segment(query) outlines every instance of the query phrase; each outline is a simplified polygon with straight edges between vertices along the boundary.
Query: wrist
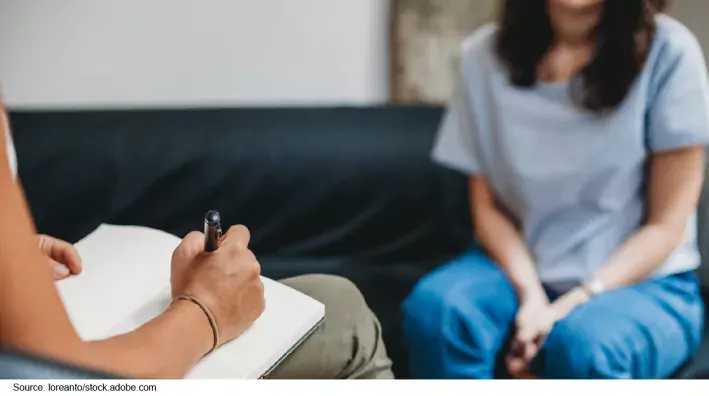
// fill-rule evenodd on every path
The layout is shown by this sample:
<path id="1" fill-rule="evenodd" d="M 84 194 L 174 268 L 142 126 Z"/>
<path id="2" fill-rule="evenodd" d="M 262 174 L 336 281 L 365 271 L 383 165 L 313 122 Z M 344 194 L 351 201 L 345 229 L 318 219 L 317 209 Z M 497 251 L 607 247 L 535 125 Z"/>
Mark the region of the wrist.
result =
<path id="1" fill-rule="evenodd" d="M 528 286 L 520 287 L 517 292 L 520 303 L 520 305 L 525 304 L 536 302 L 541 303 L 548 304 L 549 302 L 548 298 L 544 290 L 541 285 L 530 285 Z"/>
<path id="2" fill-rule="evenodd" d="M 189 327 L 191 331 L 190 336 L 199 345 L 200 356 L 204 356 L 212 350 L 214 343 L 214 334 L 209 319 L 202 310 L 199 305 L 187 300 L 175 300 L 168 311 L 170 311 L 185 318 L 185 322 L 189 323 Z"/>
<path id="3" fill-rule="evenodd" d="M 555 312 L 556 320 L 559 320 L 565 317 L 577 307 L 584 304 L 590 300 L 591 296 L 583 287 L 576 287 L 560 297 L 552 304 L 552 307 Z"/>
<path id="4" fill-rule="evenodd" d="M 607 290 L 607 286 L 605 282 L 598 278 L 595 278 L 591 280 L 580 285 L 580 287 L 587 293 L 589 297 L 592 297 L 605 292 Z"/>

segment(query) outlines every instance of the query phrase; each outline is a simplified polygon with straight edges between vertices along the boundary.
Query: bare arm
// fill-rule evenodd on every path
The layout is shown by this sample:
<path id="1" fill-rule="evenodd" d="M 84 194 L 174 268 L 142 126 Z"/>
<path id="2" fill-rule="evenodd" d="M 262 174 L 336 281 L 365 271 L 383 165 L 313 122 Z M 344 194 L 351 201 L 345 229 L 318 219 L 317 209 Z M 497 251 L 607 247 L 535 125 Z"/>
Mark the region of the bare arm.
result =
<path id="1" fill-rule="evenodd" d="M 648 205 L 646 222 L 635 234 L 625 241 L 605 265 L 598 270 L 595 275 L 609 290 L 641 282 L 654 272 L 684 241 L 687 222 L 692 213 L 696 210 L 702 187 L 704 171 L 704 147 L 694 147 L 652 155 L 647 201 Z"/>
<path id="2" fill-rule="evenodd" d="M 477 176 L 471 176 L 469 180 L 469 196 L 474 222 L 474 230 L 481 243 L 506 274 L 515 288 L 521 301 L 530 298 L 546 298 L 532 258 L 522 237 L 508 217 L 498 207 L 491 187 L 484 178 Z"/>
<path id="3" fill-rule="evenodd" d="M 212 336 L 208 321 L 200 309 L 187 303 L 176 304 L 167 312 L 134 332 L 105 341 L 85 342 L 80 339 L 71 324 L 54 285 L 52 275 L 37 247 L 35 229 L 21 192 L 14 180 L 9 168 L 5 145 L 5 131 L 0 131 L 0 209 L 0 343 L 3 347 L 19 349 L 64 361 L 128 376 L 152 378 L 163 377 L 181 377 L 210 349 Z"/>
<path id="4" fill-rule="evenodd" d="M 646 220 L 636 233 L 626 240 L 603 266 L 596 271 L 594 278 L 603 284 L 607 290 L 616 289 L 643 281 L 655 271 L 684 241 L 688 218 L 696 209 L 701 192 L 704 172 L 704 147 L 693 147 L 656 154 L 651 158 L 650 178 L 647 199 L 647 209 Z M 581 288 L 576 288 L 554 302 L 558 317 L 565 317 L 575 307 L 588 301 L 589 295 Z"/>

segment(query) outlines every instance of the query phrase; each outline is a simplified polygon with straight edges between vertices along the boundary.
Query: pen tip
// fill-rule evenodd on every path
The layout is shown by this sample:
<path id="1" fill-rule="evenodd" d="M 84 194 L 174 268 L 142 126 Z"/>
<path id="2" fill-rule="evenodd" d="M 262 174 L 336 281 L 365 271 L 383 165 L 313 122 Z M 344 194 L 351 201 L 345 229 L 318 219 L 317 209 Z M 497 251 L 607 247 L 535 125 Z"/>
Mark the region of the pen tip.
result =
<path id="1" fill-rule="evenodd" d="M 205 222 L 212 225 L 216 225 L 220 223 L 220 213 L 214 210 L 211 210 L 205 214 Z"/>

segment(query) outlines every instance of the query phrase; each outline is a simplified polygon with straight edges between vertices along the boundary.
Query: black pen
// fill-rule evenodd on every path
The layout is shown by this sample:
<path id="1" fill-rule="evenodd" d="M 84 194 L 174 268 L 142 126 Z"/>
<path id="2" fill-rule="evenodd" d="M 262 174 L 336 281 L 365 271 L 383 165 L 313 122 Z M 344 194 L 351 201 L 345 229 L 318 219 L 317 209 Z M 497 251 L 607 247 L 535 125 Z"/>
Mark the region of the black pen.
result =
<path id="1" fill-rule="evenodd" d="M 222 235 L 222 230 L 220 220 L 220 215 L 216 210 L 211 210 L 205 214 L 204 225 L 205 244 L 204 248 L 205 252 L 213 252 L 218 249 L 220 240 Z"/>

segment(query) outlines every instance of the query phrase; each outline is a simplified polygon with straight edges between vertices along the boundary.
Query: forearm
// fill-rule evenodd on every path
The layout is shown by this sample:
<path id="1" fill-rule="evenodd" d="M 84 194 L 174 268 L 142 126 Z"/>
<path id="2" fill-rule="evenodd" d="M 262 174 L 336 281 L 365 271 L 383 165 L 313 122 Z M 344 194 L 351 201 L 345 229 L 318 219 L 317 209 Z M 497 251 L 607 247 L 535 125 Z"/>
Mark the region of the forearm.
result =
<path id="1" fill-rule="evenodd" d="M 203 312 L 196 304 L 186 301 L 178 301 L 162 315 L 132 332 L 104 340 L 86 343 L 85 363 L 99 369 L 134 378 L 181 378 L 212 348 L 213 336 L 208 320 Z"/>
<path id="2" fill-rule="evenodd" d="M 507 275 L 521 300 L 533 297 L 540 297 L 545 295 L 532 258 L 521 235 L 504 213 L 495 208 L 489 208 L 485 210 L 481 210 L 476 214 L 475 231 L 479 241 L 486 250 Z"/>
<path id="3" fill-rule="evenodd" d="M 682 232 L 667 225 L 647 225 L 642 227 L 632 236 L 625 241 L 606 263 L 595 272 L 594 279 L 600 281 L 606 290 L 611 290 L 641 282 L 653 273 L 681 243 Z M 569 314 L 574 308 L 587 302 L 591 297 L 586 289 L 580 286 L 559 297 L 553 304 L 559 320 Z"/>
<path id="4" fill-rule="evenodd" d="M 506 274 L 515 289 L 520 300 L 537 297 L 546 298 L 531 255 L 522 236 L 509 218 L 498 207 L 492 188 L 483 177 L 471 176 L 469 180 L 469 199 L 471 211 L 473 216 L 474 232 L 483 247 Z"/>
<path id="5" fill-rule="evenodd" d="M 670 255 L 679 246 L 682 241 L 684 230 L 666 225 L 660 225 L 649 224 L 642 227 L 633 235 L 625 241 L 606 263 L 595 272 L 594 279 L 600 280 L 607 289 L 614 289 L 634 284 L 642 281 L 652 274 Z"/>
<path id="6" fill-rule="evenodd" d="M 637 283 L 647 278 L 680 246 L 684 239 L 688 220 L 697 207 L 702 187 L 705 168 L 704 147 L 696 146 L 655 154 L 651 157 L 650 176 L 647 198 L 647 221 L 636 233 L 626 240 L 603 266 L 593 275 L 603 283 L 608 290 Z"/>
<path id="7" fill-rule="evenodd" d="M 171 378 L 182 377 L 212 346 L 213 336 L 207 317 L 197 305 L 184 301 L 178 302 L 164 313 L 135 331 L 106 340 L 86 342 L 82 341 L 72 327 L 46 268 L 39 262 L 41 258 L 35 248 L 30 245 L 27 250 L 34 249 L 28 256 L 32 259 L 23 262 L 25 273 L 19 269 L 3 273 L 0 277 L 0 330 L 0 345 L 76 365 L 122 376 L 140 378 Z M 7 274 L 20 274 L 18 282 L 2 282 Z M 44 288 L 31 287 L 32 281 L 46 283 Z"/>

